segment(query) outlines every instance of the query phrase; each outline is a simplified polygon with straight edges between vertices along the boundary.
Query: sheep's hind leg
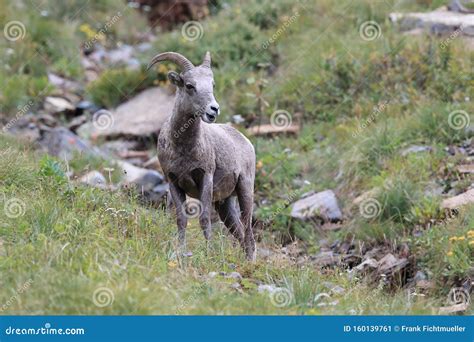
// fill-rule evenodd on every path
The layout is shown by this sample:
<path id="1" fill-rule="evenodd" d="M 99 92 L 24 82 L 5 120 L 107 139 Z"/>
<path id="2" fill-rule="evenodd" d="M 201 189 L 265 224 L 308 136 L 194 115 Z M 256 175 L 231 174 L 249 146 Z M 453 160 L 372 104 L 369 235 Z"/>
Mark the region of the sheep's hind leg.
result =
<path id="1" fill-rule="evenodd" d="M 231 234 L 239 241 L 240 245 L 244 248 L 244 239 L 243 226 L 240 220 L 240 216 L 237 210 L 234 195 L 222 201 L 216 202 L 216 208 L 219 214 L 220 218 L 228 229 Z"/>
<path id="2" fill-rule="evenodd" d="M 245 247 L 246 256 L 248 260 L 255 261 L 256 259 L 256 245 L 253 233 L 252 221 L 253 203 L 253 180 L 248 179 L 240 177 L 237 185 L 236 190 L 238 198 L 241 211 L 241 221 L 244 227 L 245 231 L 244 243 Z"/>

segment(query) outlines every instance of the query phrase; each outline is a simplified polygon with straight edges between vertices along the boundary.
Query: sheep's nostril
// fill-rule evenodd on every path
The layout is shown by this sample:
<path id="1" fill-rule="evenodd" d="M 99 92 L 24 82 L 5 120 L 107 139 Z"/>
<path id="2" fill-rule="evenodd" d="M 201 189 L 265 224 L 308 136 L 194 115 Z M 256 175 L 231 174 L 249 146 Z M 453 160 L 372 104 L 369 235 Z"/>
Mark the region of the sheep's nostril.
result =
<path id="1" fill-rule="evenodd" d="M 216 113 L 216 115 L 217 115 L 219 111 L 219 107 L 217 106 L 210 106 L 210 109 Z"/>

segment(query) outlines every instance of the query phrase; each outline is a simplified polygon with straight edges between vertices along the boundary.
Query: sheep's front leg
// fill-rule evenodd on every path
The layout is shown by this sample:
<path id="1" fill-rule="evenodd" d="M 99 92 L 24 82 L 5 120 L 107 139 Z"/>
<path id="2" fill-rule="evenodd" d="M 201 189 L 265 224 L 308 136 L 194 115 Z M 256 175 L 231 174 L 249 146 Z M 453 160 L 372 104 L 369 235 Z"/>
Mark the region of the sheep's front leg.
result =
<path id="1" fill-rule="evenodd" d="M 211 174 L 205 173 L 202 178 L 200 189 L 200 198 L 202 209 L 199 219 L 201 227 L 203 230 L 204 236 L 207 241 L 209 241 L 211 237 L 211 208 L 212 204 L 213 182 L 213 177 Z"/>
<path id="2" fill-rule="evenodd" d="M 186 245 L 185 232 L 187 225 L 187 218 L 185 210 L 185 206 L 186 196 L 185 192 L 176 184 L 174 182 L 170 182 L 170 191 L 172 199 L 176 208 L 177 223 L 178 229 L 178 236 L 180 248 L 183 253 L 186 253 Z"/>

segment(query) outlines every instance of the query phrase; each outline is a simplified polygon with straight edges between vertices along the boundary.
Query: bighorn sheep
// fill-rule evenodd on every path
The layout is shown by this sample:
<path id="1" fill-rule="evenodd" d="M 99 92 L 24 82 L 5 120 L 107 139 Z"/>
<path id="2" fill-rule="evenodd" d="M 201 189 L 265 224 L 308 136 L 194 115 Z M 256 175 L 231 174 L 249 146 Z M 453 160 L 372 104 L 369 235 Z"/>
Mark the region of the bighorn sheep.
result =
<path id="1" fill-rule="evenodd" d="M 186 202 L 186 195 L 199 200 L 200 210 L 199 220 L 206 240 L 209 241 L 211 234 L 211 205 L 214 204 L 219 216 L 232 235 L 238 240 L 245 251 L 247 259 L 255 261 L 256 249 L 252 226 L 253 192 L 255 173 L 255 152 L 253 146 L 247 138 L 228 124 L 214 124 L 220 112 L 213 93 L 214 83 L 210 53 L 207 52 L 201 65 L 195 66 L 181 54 L 172 52 L 164 52 L 153 57 L 148 68 L 161 61 L 172 61 L 181 68 L 181 74 L 171 70 L 168 74 L 169 81 L 177 87 L 175 102 L 172 114 L 160 131 L 158 142 L 158 157 L 162 168 L 170 184 L 171 197 L 176 207 L 177 222 L 180 245 L 186 249 L 185 230 L 187 225 Z M 237 196 L 241 213 L 238 213 L 235 198 Z"/>

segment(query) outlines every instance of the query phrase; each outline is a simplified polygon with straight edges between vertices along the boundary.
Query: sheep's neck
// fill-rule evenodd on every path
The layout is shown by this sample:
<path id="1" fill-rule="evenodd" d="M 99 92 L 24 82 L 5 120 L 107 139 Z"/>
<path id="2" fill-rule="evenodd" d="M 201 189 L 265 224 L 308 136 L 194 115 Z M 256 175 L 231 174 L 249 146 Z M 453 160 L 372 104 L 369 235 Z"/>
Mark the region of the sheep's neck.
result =
<path id="1" fill-rule="evenodd" d="M 201 118 L 193 113 L 188 113 L 181 111 L 178 104 L 177 104 L 174 109 L 171 119 L 171 128 L 172 132 L 171 136 L 173 141 L 176 145 L 186 149 L 191 148 L 197 144 L 200 138 L 201 126 Z"/>

